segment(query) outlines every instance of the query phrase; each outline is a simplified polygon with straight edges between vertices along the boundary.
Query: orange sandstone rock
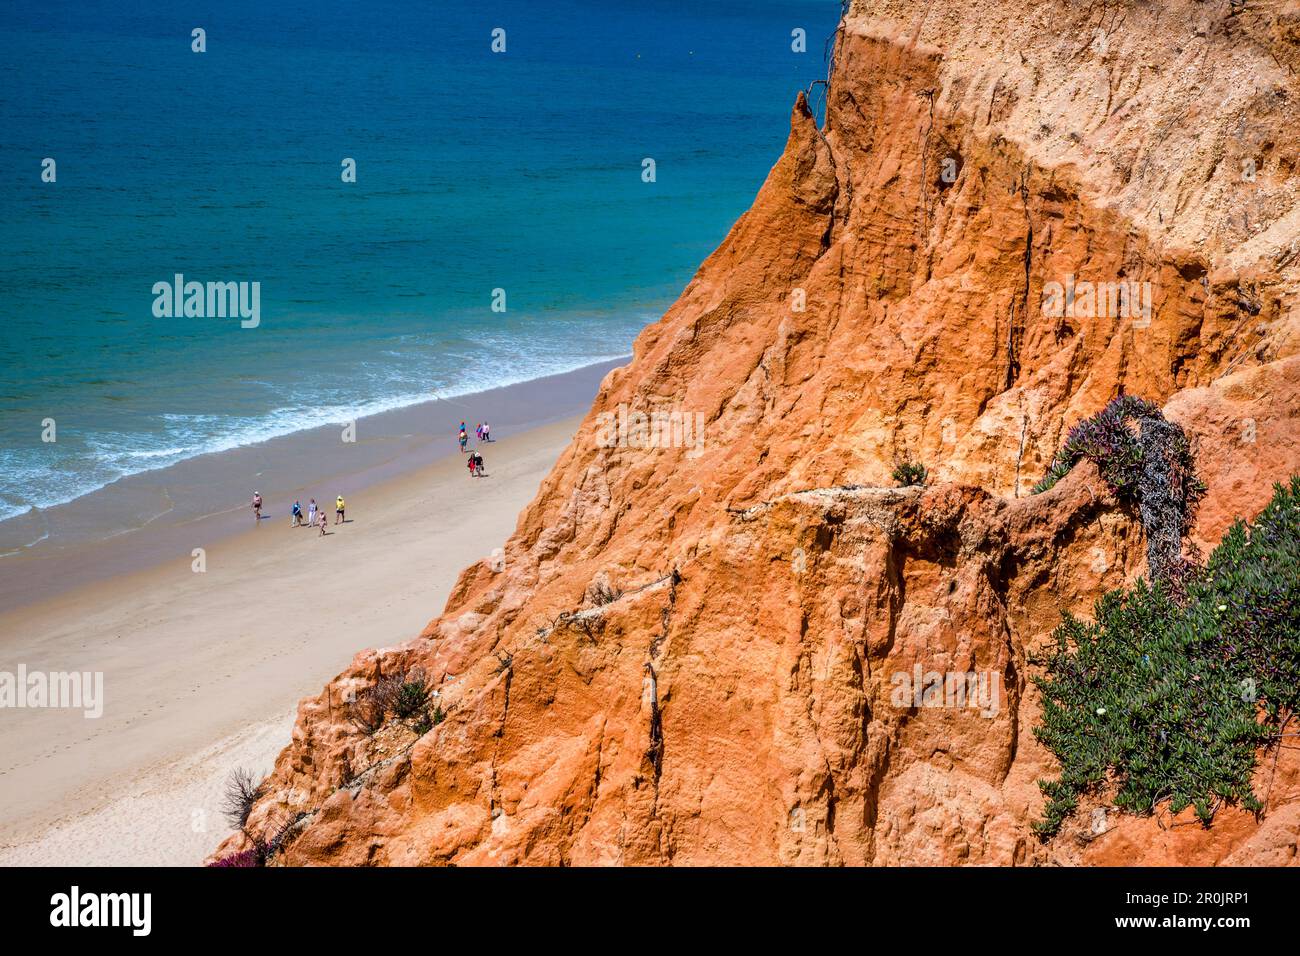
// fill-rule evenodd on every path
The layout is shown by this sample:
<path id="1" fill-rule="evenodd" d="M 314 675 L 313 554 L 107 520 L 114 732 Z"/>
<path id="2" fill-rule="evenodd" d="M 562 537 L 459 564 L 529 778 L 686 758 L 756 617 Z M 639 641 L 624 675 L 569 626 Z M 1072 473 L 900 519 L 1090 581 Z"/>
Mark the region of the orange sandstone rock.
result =
<path id="1" fill-rule="evenodd" d="M 1190 543 L 1208 552 L 1233 518 L 1258 512 L 1275 482 L 1300 469 L 1300 178 L 1298 5 L 1238 10 L 1181 0 L 1105 5 L 883 1 L 853 7 L 839 32 L 821 128 L 801 93 L 785 149 L 753 203 L 664 317 L 639 336 L 631 364 L 608 374 L 584 424 L 520 519 L 499 572 L 486 561 L 463 572 L 442 615 L 402 648 L 365 652 L 317 697 L 307 700 L 248 827 L 263 837 L 304 813 L 285 841 L 285 862 L 340 864 L 771 864 L 1294 863 L 1300 819 L 1300 767 L 1289 753 L 1260 763 L 1264 818 L 1224 809 L 1213 827 L 1083 809 L 1050 845 L 1029 830 L 1043 803 L 1035 782 L 1055 767 L 1031 732 L 1039 712 L 1029 657 L 1068 609 L 1086 615 L 1097 596 L 1144 573 L 1142 529 L 1085 463 L 1045 495 L 1028 495 L 1071 425 L 1123 391 L 1156 400 L 1191 436 L 1208 490 Z M 368 738 L 349 722 L 347 698 L 377 678 L 419 666 L 434 680 L 446 719 L 421 736 L 396 725 Z M 998 687 L 995 705 L 931 707 L 912 694 L 915 674 L 983 673 Z M 1045 309 L 1053 285 L 1133 283 L 1133 304 Z M 929 487 L 893 489 L 889 471 L 902 458 L 929 466 Z M 650 431 L 682 440 L 639 448 Z"/>

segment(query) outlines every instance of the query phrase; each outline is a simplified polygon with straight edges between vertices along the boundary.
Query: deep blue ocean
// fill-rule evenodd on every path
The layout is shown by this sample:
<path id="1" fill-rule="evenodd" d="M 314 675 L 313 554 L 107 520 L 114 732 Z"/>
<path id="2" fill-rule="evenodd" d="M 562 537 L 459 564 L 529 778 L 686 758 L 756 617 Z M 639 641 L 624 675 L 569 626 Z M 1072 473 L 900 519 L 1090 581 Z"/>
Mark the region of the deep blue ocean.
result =
<path id="1" fill-rule="evenodd" d="M 839 0 L 364 2 L 17 2 L 2 0 L 0 15 L 0 519 L 73 499 L 127 474 L 361 414 L 528 379 L 628 353 L 637 331 L 660 315 L 750 202 L 784 144 L 794 94 L 825 73 L 824 46 L 839 19 Z M 192 281 L 260 282 L 260 326 L 245 330 L 237 318 L 155 316 L 153 285 L 178 273 Z M 206 53 L 191 51 L 194 28 L 206 30 Z M 41 441 L 44 419 L 56 420 L 57 442 Z M 356 161 L 356 183 L 340 178 L 345 157 Z M 807 52 L 791 50 L 796 27 L 807 33 Z M 493 289 L 505 289 L 506 312 L 492 311 Z M 505 53 L 490 49 L 495 28 L 505 29 Z M 55 159 L 56 182 L 41 181 L 46 157 Z M 645 158 L 654 159 L 656 182 L 642 182 Z"/>

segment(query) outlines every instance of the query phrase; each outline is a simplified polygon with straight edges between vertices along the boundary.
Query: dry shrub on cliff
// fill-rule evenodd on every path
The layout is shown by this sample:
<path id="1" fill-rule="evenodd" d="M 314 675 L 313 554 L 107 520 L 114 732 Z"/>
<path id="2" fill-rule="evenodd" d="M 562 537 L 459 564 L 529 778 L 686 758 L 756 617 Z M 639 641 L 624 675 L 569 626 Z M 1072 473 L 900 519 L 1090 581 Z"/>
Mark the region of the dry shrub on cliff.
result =
<path id="1" fill-rule="evenodd" d="M 254 776 L 253 772 L 243 768 L 236 768 L 230 775 L 227 782 L 221 811 L 232 829 L 238 830 L 243 828 L 255 803 L 263 793 L 260 779 Z"/>
<path id="2" fill-rule="evenodd" d="M 587 599 L 592 607 L 602 607 L 617 600 L 625 593 L 622 589 L 614 587 L 606 579 L 598 578 L 589 584 L 586 594 Z"/>
<path id="3" fill-rule="evenodd" d="M 300 823 L 308 819 L 307 813 L 299 812 L 277 825 L 269 841 L 244 829 L 244 833 L 252 846 L 220 857 L 207 866 L 219 868 L 252 868 L 266 866 L 295 836 Z"/>
<path id="4" fill-rule="evenodd" d="M 1214 551 L 1204 571 L 1187 579 L 1185 594 L 1160 581 L 1106 594 L 1097 604 L 1092 624 L 1066 614 L 1045 664 L 1046 675 L 1035 679 L 1044 694 L 1043 721 L 1034 733 L 1061 761 L 1060 778 L 1039 783 L 1049 801 L 1036 828 L 1045 839 L 1057 833 L 1084 793 L 1100 791 L 1110 780 L 1117 786 L 1116 806 L 1146 816 L 1166 801 L 1174 814 L 1191 805 L 1205 825 L 1225 800 L 1257 811 L 1263 808 L 1251 785 L 1259 746 L 1277 741 L 1280 729 L 1300 705 L 1300 475 L 1286 488 L 1277 484 L 1272 502 L 1250 525 L 1238 520 Z"/>
<path id="5" fill-rule="evenodd" d="M 285 819 L 277 826 L 269 840 L 254 840 L 263 865 L 288 845 L 297 834 L 300 823 L 308 818 L 308 813 L 298 812 Z"/>
<path id="6" fill-rule="evenodd" d="M 353 725 L 367 735 L 373 735 L 381 728 L 390 713 L 402 720 L 415 720 L 414 729 L 421 734 L 442 719 L 431 720 L 426 710 L 434 691 L 423 670 L 416 668 L 401 676 L 393 675 L 381 676 L 370 686 L 361 691 L 349 706 L 348 715 Z"/>
<path id="7" fill-rule="evenodd" d="M 356 728 L 368 735 L 372 735 L 382 727 L 388 713 L 394 706 L 401 692 L 403 680 L 395 675 L 381 676 L 374 683 L 362 690 L 350 704 L 348 710 L 349 719 Z"/>

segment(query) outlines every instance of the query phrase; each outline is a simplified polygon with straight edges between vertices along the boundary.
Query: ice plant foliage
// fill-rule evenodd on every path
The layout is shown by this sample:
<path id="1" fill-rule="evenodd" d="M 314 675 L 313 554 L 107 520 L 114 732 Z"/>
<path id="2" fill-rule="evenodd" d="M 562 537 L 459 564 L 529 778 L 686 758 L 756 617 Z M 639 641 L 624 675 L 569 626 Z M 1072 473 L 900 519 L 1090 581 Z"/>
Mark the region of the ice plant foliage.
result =
<path id="1" fill-rule="evenodd" d="M 1066 441 L 1051 463 L 1044 478 L 1035 485 L 1033 491 L 1037 494 L 1050 489 L 1077 464 L 1086 458 L 1095 463 L 1117 497 L 1135 499 L 1141 477 L 1141 446 L 1131 424 L 1136 419 L 1159 416 L 1161 411 L 1152 403 L 1134 396 L 1120 396 L 1112 401 L 1100 412 L 1074 426 L 1067 435 Z"/>
<path id="2" fill-rule="evenodd" d="M 1121 502 L 1138 507 L 1147 539 L 1149 573 L 1153 580 L 1176 582 L 1190 571 L 1181 554 L 1183 537 L 1205 488 L 1195 475 L 1191 449 L 1182 428 L 1164 418 L 1158 406 L 1139 397 L 1126 395 L 1113 399 L 1103 410 L 1074 426 L 1042 479 L 1033 488 L 1035 494 L 1049 490 L 1084 458 L 1093 461 L 1112 492 Z"/>
<path id="3" fill-rule="evenodd" d="M 262 865 L 258 850 L 254 848 L 231 853 L 221 857 L 207 866 L 216 868 L 252 868 Z"/>
<path id="4" fill-rule="evenodd" d="M 1109 592 L 1096 605 L 1094 622 L 1084 622 L 1066 613 L 1047 654 L 1038 660 L 1046 674 L 1035 679 L 1044 697 L 1042 721 L 1034 734 L 1060 761 L 1060 778 L 1038 783 L 1049 800 L 1036 830 L 1046 839 L 1056 834 L 1082 795 L 1115 785 L 1114 804 L 1135 814 L 1150 814 L 1165 802 L 1174 814 L 1191 805 L 1205 825 L 1225 800 L 1255 811 L 1263 809 L 1250 784 L 1260 746 L 1273 743 L 1300 698 L 1300 476 L 1294 476 L 1288 489 L 1279 483 L 1269 506 L 1250 524 L 1238 521 L 1225 535 L 1204 569 L 1187 578 L 1181 596 L 1167 582 L 1139 580 L 1130 590 Z"/>

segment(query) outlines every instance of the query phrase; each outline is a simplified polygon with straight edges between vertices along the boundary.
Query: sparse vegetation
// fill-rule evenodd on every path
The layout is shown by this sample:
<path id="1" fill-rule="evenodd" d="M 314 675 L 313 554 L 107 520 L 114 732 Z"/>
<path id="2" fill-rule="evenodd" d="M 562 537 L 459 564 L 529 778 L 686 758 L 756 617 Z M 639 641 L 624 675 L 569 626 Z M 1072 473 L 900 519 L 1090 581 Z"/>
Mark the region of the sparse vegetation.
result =
<path id="1" fill-rule="evenodd" d="M 611 586 L 605 579 L 597 579 L 590 584 L 587 590 L 587 597 L 592 606 L 597 607 L 608 605 L 623 596 L 624 590 Z"/>
<path id="2" fill-rule="evenodd" d="M 418 736 L 422 736 L 444 721 L 445 713 L 439 703 L 435 702 L 431 708 L 424 708 L 412 725 L 412 729 Z"/>
<path id="3" fill-rule="evenodd" d="M 394 675 L 379 677 L 374 684 L 363 689 L 349 705 L 348 716 L 353 725 L 367 735 L 372 735 L 380 729 L 393 706 L 401 690 L 402 679 Z"/>
<path id="4" fill-rule="evenodd" d="M 1044 839 L 1056 834 L 1084 794 L 1116 785 L 1115 805 L 1136 814 L 1150 814 L 1165 802 L 1174 814 L 1190 806 L 1207 826 L 1219 806 L 1230 801 L 1257 812 L 1263 806 L 1250 785 L 1259 746 L 1274 742 L 1300 700 L 1300 477 L 1292 477 L 1289 489 L 1277 484 L 1271 504 L 1250 524 L 1238 521 L 1223 538 L 1205 568 L 1184 580 L 1185 591 L 1160 580 L 1104 595 L 1090 624 L 1066 614 L 1044 663 L 1047 672 L 1036 680 L 1045 697 L 1042 722 L 1034 733 L 1061 761 L 1060 779 L 1039 782 L 1049 800 L 1037 829 Z"/>
<path id="5" fill-rule="evenodd" d="M 243 768 L 236 768 L 230 775 L 227 782 L 222 807 L 223 815 L 232 829 L 241 830 L 246 824 L 253 807 L 262 794 L 261 781 L 252 772 Z"/>
<path id="6" fill-rule="evenodd" d="M 307 817 L 306 813 L 299 812 L 284 820 L 277 828 L 269 841 L 254 840 L 263 865 L 283 849 L 288 843 L 300 821 Z"/>
<path id="7" fill-rule="evenodd" d="M 411 729 L 422 734 L 442 720 L 440 715 L 435 721 L 428 715 L 428 705 L 434 694 L 432 686 L 423 670 L 416 667 L 403 676 L 391 675 L 379 677 L 374 684 L 362 690 L 348 707 L 348 716 L 354 726 L 368 735 L 373 735 L 382 727 L 390 714 L 401 720 L 411 722 Z M 435 711 L 441 715 L 441 707 Z"/>
<path id="8" fill-rule="evenodd" d="M 928 476 L 928 471 L 924 465 L 908 460 L 902 460 L 895 463 L 891 472 L 891 478 L 901 487 L 922 486 L 926 483 Z"/>
<path id="9" fill-rule="evenodd" d="M 225 855 L 208 865 L 217 868 L 234 867 L 238 868 L 266 866 L 271 859 L 286 846 L 298 823 L 305 818 L 307 814 L 299 812 L 283 822 L 276 829 L 270 840 L 266 840 L 250 832 L 242 826 L 245 837 L 252 843 L 251 847 Z"/>
<path id="10" fill-rule="evenodd" d="M 395 694 L 393 708 L 396 715 L 402 719 L 410 719 L 423 712 L 430 698 L 431 689 L 422 670 L 417 669 L 408 673 Z"/>

